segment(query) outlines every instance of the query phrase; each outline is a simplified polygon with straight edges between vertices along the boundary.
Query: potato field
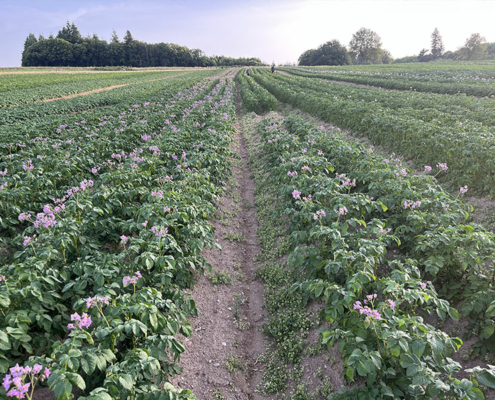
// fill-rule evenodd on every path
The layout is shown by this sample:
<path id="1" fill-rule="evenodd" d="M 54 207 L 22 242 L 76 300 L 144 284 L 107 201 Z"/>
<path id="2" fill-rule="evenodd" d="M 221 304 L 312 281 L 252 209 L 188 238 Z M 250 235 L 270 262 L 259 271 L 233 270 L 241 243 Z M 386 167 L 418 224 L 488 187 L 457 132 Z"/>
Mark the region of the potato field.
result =
<path id="1" fill-rule="evenodd" d="M 0 74 L 0 358 L 1 398 L 105 400 L 254 399 L 329 400 L 406 399 L 495 399 L 495 202 L 495 64 L 489 62 L 330 67 L 249 68 L 197 69 L 192 68 L 98 72 L 88 69 L 6 71 Z"/>

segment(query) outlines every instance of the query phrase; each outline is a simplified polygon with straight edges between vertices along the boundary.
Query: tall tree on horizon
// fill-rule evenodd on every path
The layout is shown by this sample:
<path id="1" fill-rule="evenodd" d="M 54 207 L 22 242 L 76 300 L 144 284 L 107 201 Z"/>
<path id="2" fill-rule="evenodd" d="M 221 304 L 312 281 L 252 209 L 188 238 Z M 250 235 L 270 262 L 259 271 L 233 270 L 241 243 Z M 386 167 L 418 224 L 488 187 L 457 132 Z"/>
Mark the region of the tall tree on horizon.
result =
<path id="1" fill-rule="evenodd" d="M 38 42 L 38 40 L 34 34 L 30 32 L 26 39 L 24 43 L 24 51 L 32 45 Z"/>
<path id="2" fill-rule="evenodd" d="M 380 36 L 375 32 L 370 29 L 365 28 L 361 28 L 354 34 L 349 44 L 350 52 L 354 54 L 355 58 L 357 64 L 382 64 L 382 50 L 381 48 L 382 44 Z"/>
<path id="3" fill-rule="evenodd" d="M 464 46 L 460 50 L 461 55 L 463 59 L 470 60 L 476 60 L 483 59 L 487 51 L 483 45 L 487 40 L 478 33 L 474 33 L 467 39 Z"/>
<path id="4" fill-rule="evenodd" d="M 431 53 L 434 59 L 440 58 L 443 54 L 445 49 L 444 47 L 442 38 L 437 28 L 436 27 L 431 36 Z"/>
<path id="5" fill-rule="evenodd" d="M 66 25 L 66 26 L 61 29 L 58 33 L 56 37 L 56 38 L 65 40 L 73 44 L 82 42 L 82 36 L 77 27 L 74 23 L 70 24 L 67 20 Z"/>
<path id="6" fill-rule="evenodd" d="M 111 37 L 111 43 L 120 43 L 120 41 L 116 31 L 114 30 L 116 29 L 113 29 Z"/>

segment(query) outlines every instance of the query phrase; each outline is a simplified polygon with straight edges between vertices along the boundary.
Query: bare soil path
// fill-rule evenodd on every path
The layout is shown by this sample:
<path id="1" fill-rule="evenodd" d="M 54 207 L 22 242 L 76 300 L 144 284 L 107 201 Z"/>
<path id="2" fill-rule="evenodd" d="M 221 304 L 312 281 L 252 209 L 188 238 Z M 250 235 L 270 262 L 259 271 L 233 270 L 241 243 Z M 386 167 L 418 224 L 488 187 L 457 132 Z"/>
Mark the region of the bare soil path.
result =
<path id="1" fill-rule="evenodd" d="M 256 393 L 256 386 L 262 375 L 257 369 L 256 362 L 258 355 L 264 351 L 263 336 L 261 332 L 263 297 L 263 284 L 256 278 L 255 273 L 257 268 L 253 260 L 259 249 L 256 232 L 258 227 L 255 217 L 254 200 L 254 182 L 250 175 L 247 148 L 238 124 L 232 147 L 240 158 L 234 161 L 233 174 L 228 191 L 220 202 L 216 220 L 212 221 L 215 231 L 215 241 L 221 245 L 222 249 L 206 249 L 203 255 L 212 266 L 212 273 L 207 276 L 200 276 L 192 292 L 193 297 L 200 312 L 199 316 L 191 320 L 194 330 L 191 337 L 184 339 L 186 350 L 181 359 L 182 374 L 171 381 L 175 386 L 192 390 L 199 400 L 214 399 L 225 399 L 256 400 L 264 398 Z M 216 281 L 232 281 L 229 283 L 220 283 Z"/>

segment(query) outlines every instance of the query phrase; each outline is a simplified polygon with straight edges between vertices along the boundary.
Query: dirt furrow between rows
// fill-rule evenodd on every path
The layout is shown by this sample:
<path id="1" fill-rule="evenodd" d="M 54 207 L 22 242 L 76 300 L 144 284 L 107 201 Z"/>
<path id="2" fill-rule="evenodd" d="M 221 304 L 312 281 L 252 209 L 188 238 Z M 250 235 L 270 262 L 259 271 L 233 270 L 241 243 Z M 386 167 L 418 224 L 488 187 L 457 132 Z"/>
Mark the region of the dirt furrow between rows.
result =
<path id="1" fill-rule="evenodd" d="M 256 384 L 259 379 L 256 362 L 258 356 L 263 350 L 263 336 L 261 332 L 263 297 L 263 284 L 255 278 L 256 266 L 253 259 L 259 250 L 254 204 L 254 183 L 250 175 L 247 150 L 238 125 L 233 144 L 233 149 L 239 157 L 233 160 L 232 175 L 226 193 L 220 201 L 216 216 L 211 222 L 215 229 L 215 240 L 222 248 L 205 249 L 203 255 L 212 267 L 212 272 L 199 277 L 191 293 L 200 312 L 199 316 L 192 319 L 193 333 L 191 337 L 183 339 L 186 350 L 181 357 L 182 374 L 174 378 L 171 382 L 177 387 L 192 390 L 199 400 L 222 399 L 256 400 L 263 398 L 255 392 Z"/>

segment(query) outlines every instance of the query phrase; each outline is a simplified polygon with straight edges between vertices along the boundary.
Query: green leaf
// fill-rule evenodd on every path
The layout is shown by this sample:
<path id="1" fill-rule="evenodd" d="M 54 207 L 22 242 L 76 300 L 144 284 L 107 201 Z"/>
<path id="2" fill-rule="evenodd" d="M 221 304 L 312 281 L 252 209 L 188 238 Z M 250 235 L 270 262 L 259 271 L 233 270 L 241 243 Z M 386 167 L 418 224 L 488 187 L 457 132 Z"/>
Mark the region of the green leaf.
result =
<path id="1" fill-rule="evenodd" d="M 459 320 L 459 314 L 458 312 L 455 308 L 451 307 L 450 306 L 448 312 L 450 317 L 454 320 Z"/>
<path id="2" fill-rule="evenodd" d="M 81 365 L 83 370 L 87 375 L 91 375 L 94 371 L 96 369 L 97 361 L 98 360 L 97 356 L 91 353 L 87 353 L 84 358 L 81 359 Z"/>
<path id="3" fill-rule="evenodd" d="M 355 371 L 354 367 L 348 367 L 346 371 L 346 375 L 350 380 L 354 380 Z"/>
<path id="4" fill-rule="evenodd" d="M 413 342 L 412 341 L 411 346 L 412 352 L 419 358 L 421 357 L 424 352 L 426 346 L 425 343 L 424 343 L 419 340 L 417 340 Z"/>
<path id="5" fill-rule="evenodd" d="M 67 377 L 70 383 L 74 386 L 76 386 L 83 390 L 86 388 L 86 385 L 83 379 L 79 374 L 75 373 L 67 373 Z"/>
<path id="6" fill-rule="evenodd" d="M 468 394 L 468 398 L 471 400 L 485 400 L 485 397 L 479 388 L 473 387 L 469 390 Z"/>
<path id="7" fill-rule="evenodd" d="M 61 378 L 63 379 L 56 383 L 55 387 L 51 389 L 54 389 L 55 396 L 57 399 L 61 399 L 68 398 L 70 395 L 72 391 L 72 386 L 70 382 L 63 377 Z"/>
<path id="8" fill-rule="evenodd" d="M 121 375 L 118 380 L 124 389 L 130 390 L 133 388 L 134 382 L 131 376 L 127 374 L 123 375 Z"/>
<path id="9" fill-rule="evenodd" d="M 495 326 L 493 325 L 488 325 L 483 328 L 480 335 L 480 338 L 485 339 L 487 339 L 492 336 L 495 331 Z"/>
<path id="10" fill-rule="evenodd" d="M 490 388 L 495 389 L 495 378 L 494 374 L 488 371 L 484 371 L 479 374 L 477 378 L 479 383 Z"/>

